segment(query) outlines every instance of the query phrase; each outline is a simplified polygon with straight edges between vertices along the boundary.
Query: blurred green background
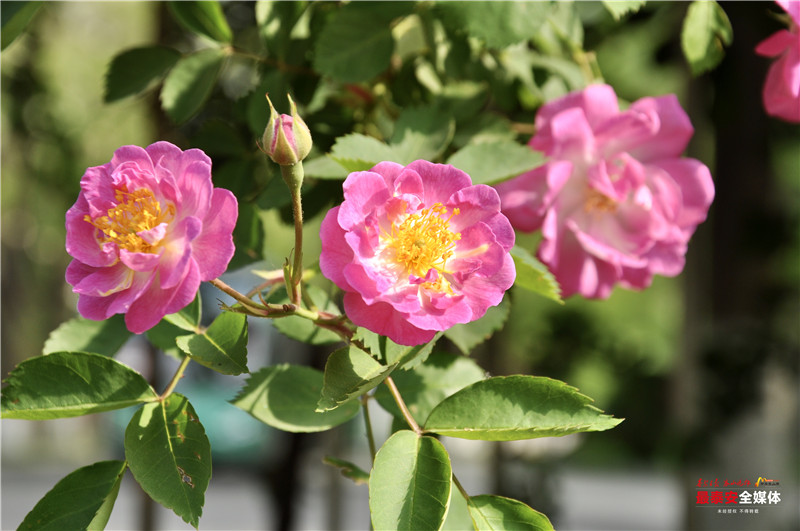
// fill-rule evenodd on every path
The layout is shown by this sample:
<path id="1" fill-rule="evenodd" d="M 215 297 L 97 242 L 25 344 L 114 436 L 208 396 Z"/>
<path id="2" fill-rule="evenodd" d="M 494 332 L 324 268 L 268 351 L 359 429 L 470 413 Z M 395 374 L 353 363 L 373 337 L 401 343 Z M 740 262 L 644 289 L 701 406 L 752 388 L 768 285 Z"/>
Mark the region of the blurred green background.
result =
<path id="1" fill-rule="evenodd" d="M 659 278 L 641 294 L 617 289 L 608 301 L 568 300 L 563 307 L 521 290 L 512 290 L 512 314 L 504 329 L 474 353 L 483 368 L 494 374 L 528 373 L 562 379 L 595 399 L 599 408 L 627 420 L 612 431 L 528 446 L 502 445 L 450 449 L 456 459 L 487 464 L 478 482 L 486 491 L 517 497 L 549 515 L 558 529 L 593 521 L 573 507 L 587 501 L 574 488 L 565 500 L 562 478 L 568 471 L 600 474 L 597 485 L 610 485 L 613 478 L 667 477 L 668 496 L 651 500 L 655 511 L 672 511 L 665 521 L 687 529 L 796 529 L 800 524 L 796 503 L 798 496 L 798 367 L 800 340 L 800 127 L 766 117 L 759 97 L 768 62 L 752 53 L 755 45 L 782 26 L 764 2 L 721 3 L 734 27 L 734 41 L 713 73 L 692 77 L 680 51 L 679 34 L 686 3 L 657 3 L 618 24 L 598 2 L 578 4 L 586 51 L 594 51 L 602 74 L 624 100 L 676 92 L 697 130 L 687 154 L 709 165 L 718 191 L 708 219 L 691 241 L 685 273 L 676 279 Z M 35 15 L 26 32 L 2 52 L 2 378 L 20 361 L 39 354 L 50 331 L 75 314 L 76 299 L 62 276 L 70 259 L 64 250 L 64 213 L 75 200 L 84 168 L 106 163 L 117 146 L 169 140 L 184 148 L 195 147 L 202 114 L 178 128 L 161 112 L 157 91 L 107 104 L 103 102 L 104 76 L 111 58 L 130 47 L 158 43 L 191 49 L 195 45 L 161 2 L 48 2 Z M 25 477 L 35 477 L 36 465 L 85 464 L 91 452 L 113 452 L 113 442 L 101 431 L 121 428 L 97 421 L 58 431 L 3 421 L 3 511 Z M 272 492 L 273 513 L 265 514 L 263 528 L 301 528 L 302 483 L 314 482 L 303 475 L 303 450 L 332 440 L 253 431 L 253 436 L 282 438 L 275 446 L 252 454 L 273 487 L 283 479 L 301 487 L 288 493 Z M 784 504 L 753 519 L 701 514 L 694 505 L 694 487 L 699 477 L 752 478 L 780 477 Z M 286 221 L 274 214 L 261 220 L 267 233 L 262 254 L 267 268 L 278 267 L 291 245 Z M 254 26 L 253 3 L 231 2 L 222 5 L 235 33 Z M 309 206 L 313 228 L 335 195 L 331 183 L 321 183 L 324 198 Z M 354 446 L 362 428 L 350 426 L 343 435 L 331 435 L 340 448 Z M 217 88 L 206 106 L 212 110 L 237 97 Z M 330 516 L 325 525 L 348 522 L 332 504 L 324 504 Z M 216 462 L 242 476 L 253 472 L 224 458 Z M 621 514 L 632 508 L 604 502 L 598 510 Z M 244 139 L 253 161 L 260 159 L 254 137 Z M 32 497 L 18 501 L 28 511 L 51 484 Z M 307 256 L 315 256 L 314 229 L 309 229 Z M 283 341 L 276 356 L 304 346 Z M 592 484 L 594 476 L 572 475 L 578 486 Z M 531 108 L 517 107 L 517 117 L 532 119 Z M 149 356 L 138 343 L 130 357 Z M 297 468 L 291 473 L 275 464 L 280 460 Z M 3 516 L 2 528 L 19 525 Z M 595 518 L 599 530 L 610 521 Z M 243 273 L 234 278 L 256 284 Z M 278 342 L 267 330 L 264 341 Z M 585 496 L 601 496 L 597 487 Z M 520 238 L 532 246 L 534 237 Z"/>

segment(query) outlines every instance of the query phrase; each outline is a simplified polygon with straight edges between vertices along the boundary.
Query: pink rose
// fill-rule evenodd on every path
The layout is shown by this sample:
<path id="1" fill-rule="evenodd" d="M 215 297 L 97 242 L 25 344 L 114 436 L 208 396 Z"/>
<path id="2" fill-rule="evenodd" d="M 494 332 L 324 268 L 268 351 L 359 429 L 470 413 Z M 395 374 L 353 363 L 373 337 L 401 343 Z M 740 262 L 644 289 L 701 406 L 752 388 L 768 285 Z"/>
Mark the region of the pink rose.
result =
<path id="1" fill-rule="evenodd" d="M 369 171 L 351 173 L 344 183 L 344 202 L 328 212 L 321 227 L 322 250 L 319 263 L 322 273 L 345 291 L 344 304 L 346 314 L 355 323 L 404 345 L 416 345 L 430 341 L 437 331 L 443 331 L 458 323 L 466 323 L 482 317 L 490 306 L 498 305 L 516 277 L 514 263 L 508 252 L 514 243 L 514 232 L 508 220 L 500 213 L 500 200 L 495 190 L 485 185 L 473 185 L 467 174 L 451 166 L 418 160 L 405 167 L 391 162 L 381 162 Z"/>
<path id="2" fill-rule="evenodd" d="M 788 13 L 792 20 L 791 27 L 787 30 L 780 30 L 760 43 L 755 50 L 758 55 L 777 58 L 769 69 L 762 93 L 764 106 L 768 114 L 792 122 L 800 122 L 800 1 L 777 0 L 777 3 Z"/>
<path id="3" fill-rule="evenodd" d="M 714 194 L 714 188 L 708 168 L 697 160 L 680 157 L 694 130 L 674 95 L 637 100 L 628 110 L 620 112 L 614 90 L 608 85 L 594 85 L 546 104 L 539 110 L 535 123 L 537 132 L 528 145 L 550 157 L 547 164 L 497 186 L 505 213 L 516 229 L 527 231 L 542 229 L 543 238 L 537 254 L 554 274 L 565 297 L 577 293 L 590 298 L 607 298 L 616 282 L 626 287 L 640 289 L 649 286 L 654 274 L 675 276 L 683 269 L 687 244 L 697 225 L 705 219 Z"/>
<path id="4" fill-rule="evenodd" d="M 193 300 L 201 282 L 216 278 L 225 271 L 234 251 L 232 233 L 237 217 L 237 201 L 231 192 L 213 187 L 211 180 L 211 161 L 201 150 L 191 149 L 184 152 L 168 142 L 157 142 L 144 149 L 137 146 L 124 146 L 116 150 L 110 163 L 87 169 L 81 180 L 81 191 L 76 202 L 66 213 L 66 250 L 74 259 L 67 268 L 66 280 L 79 295 L 78 312 L 87 319 L 102 320 L 118 313 L 125 313 L 126 325 L 131 332 L 141 333 L 155 326 L 165 315 L 179 311 Z"/>

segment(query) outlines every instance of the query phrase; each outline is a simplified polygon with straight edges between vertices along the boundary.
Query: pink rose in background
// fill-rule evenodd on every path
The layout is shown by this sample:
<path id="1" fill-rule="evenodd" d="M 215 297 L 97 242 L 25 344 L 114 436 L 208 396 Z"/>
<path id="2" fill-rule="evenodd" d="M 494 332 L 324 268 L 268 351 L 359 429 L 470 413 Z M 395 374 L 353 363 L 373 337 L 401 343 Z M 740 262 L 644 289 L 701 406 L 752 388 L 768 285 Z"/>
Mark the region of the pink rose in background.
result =
<path id="1" fill-rule="evenodd" d="M 78 310 L 83 317 L 95 320 L 106 319 L 117 313 L 124 313 L 127 327 L 131 332 L 141 333 L 155 326 L 165 315 L 179 311 L 193 300 L 201 282 L 216 278 L 225 271 L 234 251 L 232 233 L 237 217 L 237 201 L 231 192 L 213 187 L 211 179 L 211 160 L 199 149 L 182 150 L 167 142 L 158 142 L 146 147 L 124 146 L 116 150 L 109 163 L 87 169 L 81 180 L 81 191 L 76 202 L 66 213 L 66 250 L 74 258 L 66 270 L 66 280 L 79 295 Z"/>
<path id="2" fill-rule="evenodd" d="M 758 55 L 777 58 L 769 69 L 762 94 L 764 106 L 768 114 L 792 122 L 800 122 L 800 1 L 779 0 L 775 2 L 782 7 L 792 19 L 789 30 L 780 30 L 760 43 L 755 50 Z"/>
<path id="3" fill-rule="evenodd" d="M 321 226 L 322 250 L 319 263 L 323 274 L 345 291 L 344 304 L 346 314 L 355 323 L 405 346 L 429 342 L 437 331 L 443 331 L 458 323 L 466 323 L 482 317 L 490 306 L 498 305 L 516 278 L 514 264 L 509 252 L 515 237 L 510 223 L 500 211 L 500 200 L 495 190 L 485 185 L 473 185 L 467 174 L 451 166 L 418 160 L 405 167 L 391 162 L 382 162 L 369 171 L 351 173 L 344 183 L 344 202 L 328 212 Z"/>
<path id="4" fill-rule="evenodd" d="M 616 283 L 639 290 L 650 285 L 653 274 L 675 276 L 683 269 L 687 244 L 697 225 L 705 219 L 715 192 L 709 169 L 699 161 L 680 157 L 694 131 L 688 118 L 674 95 L 637 100 L 628 110 L 620 112 L 614 90 L 608 85 L 594 85 L 546 104 L 539 110 L 535 122 L 537 133 L 528 144 L 534 149 L 543 152 L 551 159 L 545 165 L 497 186 L 505 213 L 515 228 L 525 231 L 542 230 L 543 238 L 537 255 L 551 270 L 560 284 L 565 297 L 577 293 L 589 298 L 607 298 Z"/>

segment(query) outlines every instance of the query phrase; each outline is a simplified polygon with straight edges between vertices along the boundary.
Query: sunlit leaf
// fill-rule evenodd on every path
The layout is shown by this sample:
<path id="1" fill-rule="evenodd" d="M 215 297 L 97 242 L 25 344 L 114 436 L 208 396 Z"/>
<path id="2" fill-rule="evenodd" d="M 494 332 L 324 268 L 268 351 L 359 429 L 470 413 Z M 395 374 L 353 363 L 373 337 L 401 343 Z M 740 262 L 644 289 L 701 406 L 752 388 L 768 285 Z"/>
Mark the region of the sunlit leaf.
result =
<path id="1" fill-rule="evenodd" d="M 619 20 L 629 14 L 633 14 L 637 12 L 645 5 L 646 1 L 644 0 L 603 0 L 602 3 L 615 20 Z"/>
<path id="2" fill-rule="evenodd" d="M 332 148 L 329 156 L 349 172 L 369 170 L 378 163 L 382 161 L 395 161 L 395 154 L 390 146 L 372 137 L 357 133 L 353 133 L 342 137 L 338 138 Z"/>
<path id="3" fill-rule="evenodd" d="M 394 47 L 394 41 L 386 15 L 374 7 L 357 2 L 345 6 L 333 15 L 319 33 L 314 50 L 314 69 L 340 82 L 357 82 L 369 80 L 388 68 Z M 384 5 L 398 4 L 393 2 Z"/>
<path id="4" fill-rule="evenodd" d="M 551 272 L 536 258 L 523 248 L 516 246 L 511 249 L 511 255 L 514 260 L 516 271 L 516 276 L 515 285 L 536 293 L 561 304 L 563 304 L 560 294 L 561 292 L 560 287 Z"/>
<path id="5" fill-rule="evenodd" d="M 455 130 L 455 123 L 452 116 L 442 110 L 432 107 L 417 107 L 403 110 L 396 123 L 393 135 L 390 141 L 395 158 L 399 163 L 406 165 L 418 159 L 431 160 L 436 160 L 446 147 L 452 138 Z"/>
<path id="6" fill-rule="evenodd" d="M 111 102 L 143 92 L 153 84 L 161 80 L 180 58 L 181 54 L 177 50 L 161 46 L 147 46 L 124 51 L 113 58 L 106 73 L 104 101 Z"/>
<path id="7" fill-rule="evenodd" d="M 211 448 L 204 429 L 191 405 L 185 397 L 175 393 L 165 400 L 145 405 L 134 414 L 125 432 L 124 444 L 126 460 L 135 479 L 146 493 L 157 502 L 172 510 L 190 525 L 197 527 L 204 503 L 204 495 L 211 476 Z"/>
<path id="8" fill-rule="evenodd" d="M 200 325 L 201 319 L 201 310 L 202 306 L 200 293 L 199 290 L 194 300 L 187 306 L 178 312 L 164 316 L 164 320 L 184 330 L 191 331 L 196 331 Z"/>
<path id="9" fill-rule="evenodd" d="M 182 123 L 198 112 L 209 96 L 217 80 L 224 58 L 222 50 L 215 48 L 208 48 L 180 59 L 170 71 L 165 80 L 160 95 L 161 103 L 163 108 L 174 123 Z"/>
<path id="10" fill-rule="evenodd" d="M 348 421 L 358 413 L 359 407 L 358 402 L 352 402 L 330 411 L 322 412 L 317 410 L 317 405 L 323 385 L 323 373 L 310 367 L 295 365 L 283 364 L 265 368 L 253 373 L 240 393 L 231 403 L 268 425 L 288 432 L 313 432 L 326 430 Z"/>
<path id="11" fill-rule="evenodd" d="M 379 335 L 360 326 L 352 338 L 371 353 L 373 357 L 384 362 L 385 364 L 410 369 L 425 361 L 432 351 L 433 347 L 443 333 L 437 333 L 431 341 L 425 344 L 410 346 L 400 345 L 383 336 Z"/>
<path id="12" fill-rule="evenodd" d="M 419 424 L 423 424 L 434 407 L 447 397 L 471 384 L 484 379 L 486 373 L 472 360 L 460 355 L 435 351 L 427 361 L 411 370 L 394 372 L 392 377 L 411 414 Z M 374 396 L 382 407 L 399 418 L 402 414 L 386 386 L 379 386 Z"/>
<path id="13" fill-rule="evenodd" d="M 543 514 L 534 510 L 522 502 L 509 498 L 491 495 L 482 495 L 478 496 L 471 496 L 467 501 L 470 513 L 476 531 L 502 531 L 506 530 L 533 531 L 553 531 L 553 527 L 548 518 Z"/>
<path id="14" fill-rule="evenodd" d="M 179 348 L 192 357 L 192 359 L 205 366 L 223 374 L 235 375 L 249 372 L 247 365 L 247 350 L 248 334 L 247 319 L 245 315 L 231 312 L 222 312 L 203 333 L 177 337 L 176 342 Z"/>
<path id="15" fill-rule="evenodd" d="M 37 420 L 71 417 L 123 408 L 157 399 L 156 393 L 139 373 L 115 360 L 99 354 L 79 352 L 57 352 L 23 361 L 9 375 L 2 390 L 2 418 Z"/>
<path id="16" fill-rule="evenodd" d="M 317 411 L 334 410 L 351 399 L 361 395 L 379 385 L 394 369 L 394 365 L 387 366 L 380 363 L 361 349 L 354 347 L 344 347 L 333 352 L 326 362 L 322 392 L 317 405 Z"/>
<path id="17" fill-rule="evenodd" d="M 474 321 L 464 324 L 456 324 L 444 332 L 444 335 L 454 343 L 465 355 L 469 355 L 472 349 L 485 341 L 502 328 L 506 321 L 510 312 L 510 305 L 508 296 L 504 298 L 498 306 L 490 307 L 484 316 Z"/>
<path id="18" fill-rule="evenodd" d="M 517 176 L 535 168 L 545 162 L 542 154 L 527 147 L 512 141 L 499 141 L 473 144 L 468 144 L 449 158 L 446 162 L 469 174 L 472 179 L 473 184 L 494 184 Z"/>
<path id="19" fill-rule="evenodd" d="M 440 2 L 436 4 L 436 8 L 442 15 L 443 21 L 447 26 L 457 30 L 463 30 L 469 35 L 483 40 L 489 47 L 502 48 L 526 40 L 536 33 L 538 28 L 546 19 L 549 7 L 547 2 L 506 2 L 484 1 L 470 1 L 468 2 Z"/>
<path id="20" fill-rule="evenodd" d="M 438 434 L 467 439 L 503 441 L 560 436 L 578 432 L 601 431 L 612 428 L 622 421 L 605 414 L 591 404 L 591 400 L 563 382 L 542 377 L 519 375 L 504 377 L 495 377 L 477 382 L 448 397 L 433 409 L 425 423 L 425 429 Z"/>
<path id="21" fill-rule="evenodd" d="M 416 531 L 437 530 L 441 527 L 446 515 L 450 498 L 451 478 L 450 459 L 443 445 L 433 437 L 419 436 L 409 430 L 400 430 L 390 437 L 377 453 L 369 481 L 369 503 L 372 523 L 375 529 L 412 529 Z"/>
<path id="22" fill-rule="evenodd" d="M 344 180 L 349 174 L 348 170 L 327 155 L 310 160 L 304 161 L 304 170 L 306 177 L 321 179 L 325 179 Z"/>
<path id="23" fill-rule="evenodd" d="M 356 465 L 348 461 L 329 456 L 323 457 L 323 463 L 334 467 L 340 470 L 341 474 L 345 477 L 352 480 L 356 485 L 367 484 L 369 483 L 369 474 Z"/>
<path id="24" fill-rule="evenodd" d="M 43 354 L 65 351 L 75 351 L 88 352 L 112 356 L 118 351 L 132 334 L 126 329 L 123 315 L 115 315 L 110 318 L 102 321 L 95 321 L 77 317 L 63 323 L 50 334 L 44 345 Z"/>
<path id="25" fill-rule="evenodd" d="M 713 69 L 724 58 L 724 47 L 730 45 L 733 39 L 733 30 L 729 20 L 721 6 L 715 1 L 702 0 L 692 2 L 689 6 L 683 25 L 681 36 L 682 49 L 694 75 Z"/>
<path id="26" fill-rule="evenodd" d="M 226 20 L 223 11 L 219 2 L 206 0 L 202 1 L 193 1 L 182 0 L 168 3 L 170 10 L 179 22 L 191 31 L 222 43 L 231 43 L 233 37 L 231 29 Z"/>
<path id="27" fill-rule="evenodd" d="M 122 478 L 127 466 L 124 461 L 102 461 L 76 470 L 63 478 L 41 499 L 27 515 L 18 528 L 20 530 L 34 529 L 42 531 L 61 531 L 67 529 L 103 529 L 107 523 L 119 490 Z"/>

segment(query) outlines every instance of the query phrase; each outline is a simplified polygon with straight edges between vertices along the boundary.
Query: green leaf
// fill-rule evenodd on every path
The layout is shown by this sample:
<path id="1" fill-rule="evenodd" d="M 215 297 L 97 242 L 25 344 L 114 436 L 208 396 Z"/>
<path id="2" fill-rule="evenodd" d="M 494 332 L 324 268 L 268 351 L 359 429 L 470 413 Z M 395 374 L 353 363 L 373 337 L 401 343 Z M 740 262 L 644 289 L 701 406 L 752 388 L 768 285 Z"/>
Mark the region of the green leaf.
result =
<path id="1" fill-rule="evenodd" d="M 502 328 L 506 321 L 510 312 L 510 305 L 508 297 L 505 297 L 498 306 L 490 307 L 484 316 L 477 320 L 464 324 L 456 324 L 444 332 L 444 335 L 454 343 L 464 355 L 469 355 L 473 348 L 490 338 L 494 333 Z"/>
<path id="2" fill-rule="evenodd" d="M 18 529 L 23 530 L 30 529 L 60 531 L 66 529 L 103 529 L 106 525 L 118 493 L 123 475 L 127 466 L 125 462 L 116 460 L 99 462 L 76 470 L 63 478 L 41 499 L 27 515 Z"/>
<path id="3" fill-rule="evenodd" d="M 391 147 L 372 137 L 356 133 L 337 138 L 331 150 L 330 157 L 349 172 L 369 170 L 378 163 L 382 161 L 395 161 L 395 154 Z"/>
<path id="4" fill-rule="evenodd" d="M 472 360 L 460 355 L 435 351 L 426 362 L 409 371 L 396 371 L 392 377 L 413 417 L 419 424 L 423 424 L 432 410 L 443 400 L 461 389 L 485 378 L 485 372 Z M 403 417 L 391 394 L 385 386 L 380 386 L 375 393 L 375 397 L 381 406 L 398 418 Z"/>
<path id="5" fill-rule="evenodd" d="M 322 392 L 317 404 L 317 411 L 323 411 L 334 410 L 351 399 L 361 395 L 379 385 L 392 371 L 396 367 L 392 365 L 383 365 L 361 349 L 354 347 L 344 347 L 333 352 L 326 362 Z"/>
<path id="6" fill-rule="evenodd" d="M 731 45 L 733 38 L 733 30 L 726 14 L 717 2 L 704 0 L 692 2 L 689 6 L 683 25 L 681 36 L 682 49 L 694 75 L 698 75 L 715 67 L 724 58 L 724 46 Z"/>
<path id="7" fill-rule="evenodd" d="M 223 374 L 235 375 L 249 372 L 247 365 L 247 350 L 248 334 L 247 319 L 245 315 L 231 312 L 222 312 L 212 323 L 204 333 L 181 336 L 176 339 L 177 346 L 200 364 Z"/>
<path id="8" fill-rule="evenodd" d="M 439 108 L 457 121 L 459 125 L 466 120 L 475 117 L 484 109 L 489 93 L 489 87 L 486 82 L 466 81 L 450 81 L 443 86 L 441 91 L 437 96 L 436 101 Z"/>
<path id="9" fill-rule="evenodd" d="M 171 12 L 179 22 L 189 30 L 218 42 L 227 44 L 232 42 L 233 37 L 231 29 L 226 20 L 222 9 L 219 3 L 215 1 L 173 1 L 168 4 Z"/>
<path id="10" fill-rule="evenodd" d="M 304 11 L 308 11 L 307 6 L 300 2 L 288 2 L 273 0 L 259 0 L 255 5 L 255 16 L 260 35 L 271 54 L 282 60 L 286 59 L 287 53 L 296 42 L 293 38 L 293 30 L 297 25 Z"/>
<path id="11" fill-rule="evenodd" d="M 323 179 L 344 180 L 349 174 L 348 170 L 327 155 L 303 162 L 305 176 L 310 178 Z"/>
<path id="12" fill-rule="evenodd" d="M 200 325 L 201 319 L 201 310 L 202 306 L 200 293 L 199 290 L 194 300 L 187 306 L 178 312 L 164 316 L 164 320 L 184 330 L 195 332 Z"/>
<path id="13" fill-rule="evenodd" d="M 125 432 L 124 445 L 129 468 L 142 489 L 154 500 L 172 510 L 186 522 L 197 528 L 204 503 L 204 495 L 211 476 L 211 448 L 204 429 L 191 405 L 184 396 L 174 393 L 163 401 L 145 405 L 134 414 Z"/>
<path id="14" fill-rule="evenodd" d="M 315 410 L 323 387 L 323 373 L 310 367 L 285 364 L 263 368 L 253 374 L 248 380 L 246 385 L 235 399 L 230 402 L 267 425 L 289 432 L 314 432 L 326 430 L 348 421 L 358 413 L 359 407 L 358 402 L 350 402 L 332 411 L 322 412 Z"/>
<path id="15" fill-rule="evenodd" d="M 467 145 L 452 155 L 446 162 L 470 175 L 474 184 L 495 184 L 514 177 L 531 170 L 544 163 L 544 158 L 542 154 L 525 146 L 512 141 L 499 141 Z"/>
<path id="16" fill-rule="evenodd" d="M 334 14 L 320 32 L 316 42 L 313 65 L 315 70 L 338 81 L 345 82 L 355 82 L 368 81 L 389 67 L 394 45 L 391 28 L 376 9 L 364 9 L 356 3 L 345 6 Z"/>
<path id="17" fill-rule="evenodd" d="M 398 118 L 390 143 L 394 154 L 395 160 L 404 165 L 420 159 L 432 161 L 438 158 L 452 139 L 455 129 L 455 122 L 450 115 L 440 109 L 432 107 L 418 107 L 404 110 Z"/>
<path id="18" fill-rule="evenodd" d="M 502 48 L 528 39 L 534 35 L 542 23 L 546 20 L 549 9 L 549 2 L 513 2 L 472 1 L 468 2 L 438 2 L 435 7 L 442 13 L 442 20 L 449 27 L 455 30 L 463 30 L 469 35 L 483 40 L 489 47 Z"/>
<path id="19" fill-rule="evenodd" d="M 517 375 L 505 377 L 495 377 L 480 381 L 465 388 L 442 401 L 431 413 L 425 423 L 425 430 L 442 435 L 466 439 L 504 441 L 566 435 L 570 433 L 607 430 L 619 424 L 622 420 L 613 418 L 590 404 L 591 400 L 563 382 L 542 377 Z"/>
<path id="20" fill-rule="evenodd" d="M 640 10 L 645 5 L 646 1 L 644 0 L 603 0 L 602 3 L 607 10 L 612 16 L 617 21 L 629 14 L 634 14 Z"/>
<path id="21" fill-rule="evenodd" d="M 5 50 L 25 29 L 44 2 L 36 1 L 29 2 L 4 2 L 0 3 L 0 8 L 2 31 L 0 31 L 0 49 Z"/>
<path id="22" fill-rule="evenodd" d="M 160 95 L 162 107 L 174 123 L 182 123 L 194 115 L 201 107 L 210 94 L 215 84 L 224 59 L 224 52 L 219 49 L 213 48 L 200 51 L 179 60 L 171 70 L 165 80 Z"/>
<path id="23" fill-rule="evenodd" d="M 390 437 L 377 453 L 369 481 L 369 504 L 373 528 L 381 530 L 388 529 L 439 530 L 446 516 L 450 497 L 451 477 L 450 459 L 443 445 L 433 437 L 419 436 L 409 430 L 400 430 Z"/>
<path id="24" fill-rule="evenodd" d="M 321 328 L 308 319 L 297 316 L 291 316 L 283 318 L 272 320 L 273 326 L 287 336 L 302 342 L 315 345 L 327 344 L 341 342 L 341 337 L 333 331 Z M 334 313 L 339 313 L 337 306 L 330 298 L 327 292 L 316 286 L 308 285 L 303 288 L 319 310 Z M 278 304 L 289 303 L 289 297 L 285 296 L 278 300 Z"/>
<path id="25" fill-rule="evenodd" d="M 323 457 L 323 463 L 338 468 L 343 476 L 353 481 L 356 485 L 367 484 L 369 483 L 369 474 L 356 465 L 348 461 L 329 456 Z"/>
<path id="26" fill-rule="evenodd" d="M 360 326 L 352 338 L 360 342 L 375 358 L 384 362 L 388 365 L 395 365 L 406 369 L 410 369 L 425 361 L 432 351 L 435 344 L 442 335 L 442 333 L 437 333 L 431 341 L 426 344 L 414 346 L 409 346 L 399 345 L 387 338 L 379 335 Z"/>
<path id="27" fill-rule="evenodd" d="M 475 530 L 480 531 L 510 530 L 529 531 L 553 531 L 553 526 L 545 515 L 514 499 L 491 495 L 471 496 L 467 502 Z"/>
<path id="28" fill-rule="evenodd" d="M 124 51 L 113 58 L 106 73 L 104 101 L 109 103 L 144 91 L 154 83 L 161 80 L 164 76 L 177 62 L 182 55 L 174 49 L 161 46 L 147 46 Z"/>
<path id="29" fill-rule="evenodd" d="M 516 269 L 516 276 L 515 285 L 536 293 L 561 304 L 563 304 L 560 294 L 560 287 L 551 272 L 542 263 L 523 248 L 514 245 L 510 253 L 514 261 Z"/>
<path id="30" fill-rule="evenodd" d="M 43 354 L 64 351 L 77 351 L 88 352 L 112 356 L 118 351 L 132 334 L 126 329 L 123 315 L 115 315 L 105 321 L 93 321 L 80 317 L 74 318 L 62 324 L 50 334 L 44 345 Z"/>
<path id="31" fill-rule="evenodd" d="M 71 417 L 123 408 L 145 402 L 157 400 L 156 393 L 139 373 L 117 361 L 99 354 L 76 352 L 57 352 L 26 360 L 19 364 L 10 374 L 2 391 L 2 418 L 37 420 Z"/>

